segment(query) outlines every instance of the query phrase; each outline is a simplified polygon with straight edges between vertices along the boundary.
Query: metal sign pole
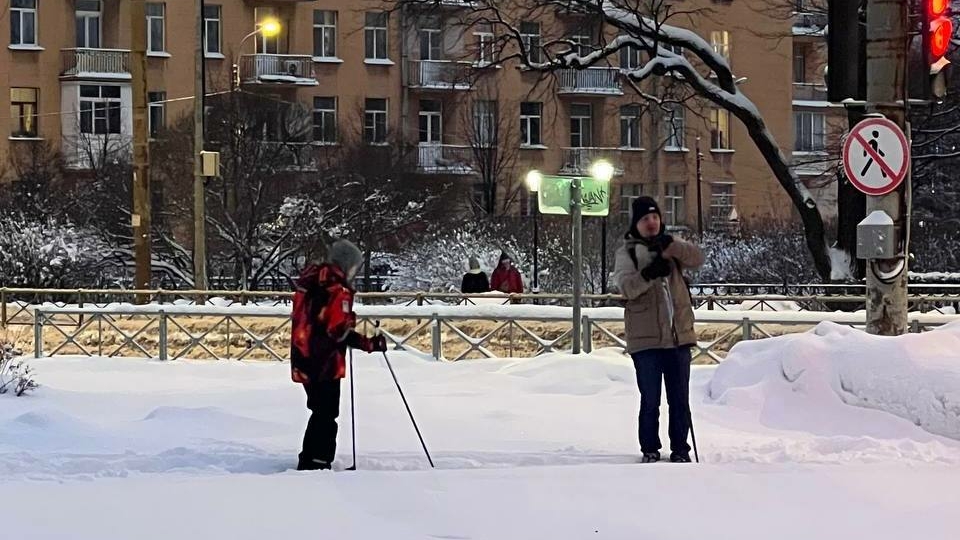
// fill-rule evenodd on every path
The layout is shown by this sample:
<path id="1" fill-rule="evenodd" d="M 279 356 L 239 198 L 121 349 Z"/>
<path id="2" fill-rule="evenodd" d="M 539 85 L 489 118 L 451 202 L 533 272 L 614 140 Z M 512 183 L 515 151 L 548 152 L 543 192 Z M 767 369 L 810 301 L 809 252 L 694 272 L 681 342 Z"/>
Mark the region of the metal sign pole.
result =
<path id="1" fill-rule="evenodd" d="M 576 177 L 571 180 L 570 200 L 572 229 L 573 263 L 573 290 L 572 353 L 578 355 L 581 351 L 581 316 L 582 276 L 582 188 L 581 178 Z"/>

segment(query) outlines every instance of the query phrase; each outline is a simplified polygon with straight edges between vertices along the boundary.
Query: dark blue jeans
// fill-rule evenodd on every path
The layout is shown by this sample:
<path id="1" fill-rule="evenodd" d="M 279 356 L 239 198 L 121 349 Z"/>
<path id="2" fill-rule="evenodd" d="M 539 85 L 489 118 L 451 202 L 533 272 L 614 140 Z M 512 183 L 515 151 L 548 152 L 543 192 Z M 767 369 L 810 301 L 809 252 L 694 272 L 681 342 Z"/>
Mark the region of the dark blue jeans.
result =
<path id="1" fill-rule="evenodd" d="M 687 440 L 690 414 L 689 403 L 689 387 L 691 356 L 690 347 L 664 349 L 650 349 L 631 354 L 635 367 L 638 386 L 641 396 L 638 431 L 641 451 L 645 453 L 659 451 L 662 447 L 659 435 L 659 410 L 661 402 L 662 382 L 665 383 L 669 414 L 669 428 L 670 448 L 672 453 L 688 454 L 690 450 Z"/>

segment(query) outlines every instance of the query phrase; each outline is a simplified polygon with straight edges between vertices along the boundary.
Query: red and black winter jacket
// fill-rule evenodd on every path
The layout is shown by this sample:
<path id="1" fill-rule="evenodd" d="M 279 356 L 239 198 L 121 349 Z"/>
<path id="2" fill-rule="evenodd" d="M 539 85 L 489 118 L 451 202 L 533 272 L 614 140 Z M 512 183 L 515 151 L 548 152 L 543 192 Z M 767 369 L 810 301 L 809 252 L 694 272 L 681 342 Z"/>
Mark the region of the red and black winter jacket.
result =
<path id="1" fill-rule="evenodd" d="M 350 286 L 343 271 L 331 264 L 309 265 L 299 276 L 293 300 L 291 340 L 291 359 L 292 381 L 299 383 L 336 380 L 345 377 L 345 354 L 347 346 L 367 351 L 372 351 L 372 340 L 355 332 L 356 316 L 352 309 L 354 291 Z"/>

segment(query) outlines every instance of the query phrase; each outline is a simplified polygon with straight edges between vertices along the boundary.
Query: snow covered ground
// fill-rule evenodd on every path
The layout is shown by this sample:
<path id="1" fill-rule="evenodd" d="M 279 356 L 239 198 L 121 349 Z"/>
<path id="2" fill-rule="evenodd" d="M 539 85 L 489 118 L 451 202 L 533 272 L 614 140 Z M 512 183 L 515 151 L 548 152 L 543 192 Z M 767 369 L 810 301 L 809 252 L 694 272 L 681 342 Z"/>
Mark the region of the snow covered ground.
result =
<path id="1" fill-rule="evenodd" d="M 702 464 L 637 464 L 635 380 L 629 359 L 609 350 L 582 357 L 558 354 L 532 359 L 501 359 L 438 363 L 399 353 L 390 356 L 438 468 L 430 470 L 382 357 L 356 354 L 358 472 L 291 472 L 307 415 L 302 390 L 292 383 L 284 363 L 156 361 L 96 358 L 54 358 L 33 361 L 42 389 L 27 398 L 0 397 L 0 503 L 4 538 L 188 539 L 291 537 L 382 539 L 692 539 L 952 539 L 960 536 L 955 514 L 960 493 L 960 324 L 901 338 L 878 338 L 825 322 L 813 332 L 739 344 L 721 367 L 693 367 L 692 403 Z M 338 470 L 350 463 L 349 383 L 344 384 Z"/>

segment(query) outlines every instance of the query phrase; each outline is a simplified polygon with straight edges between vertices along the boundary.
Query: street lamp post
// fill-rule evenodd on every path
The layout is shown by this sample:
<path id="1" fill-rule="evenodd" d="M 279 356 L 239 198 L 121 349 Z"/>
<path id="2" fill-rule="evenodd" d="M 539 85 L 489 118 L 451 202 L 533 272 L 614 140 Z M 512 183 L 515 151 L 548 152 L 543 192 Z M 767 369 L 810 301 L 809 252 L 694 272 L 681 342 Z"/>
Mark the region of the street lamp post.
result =
<path id="1" fill-rule="evenodd" d="M 608 290 L 607 251 L 607 224 L 608 214 L 602 215 L 601 230 L 601 294 L 607 294 Z M 597 160 L 591 166 L 591 177 L 608 183 L 608 194 L 609 192 L 609 184 L 615 172 L 614 166 L 609 162 L 605 160 Z"/>
<path id="2" fill-rule="evenodd" d="M 535 204 L 532 210 L 533 224 L 533 265 L 532 292 L 536 293 L 539 292 L 539 285 L 538 276 L 539 272 L 538 263 L 538 254 L 539 248 L 538 244 L 539 234 L 538 228 L 539 216 L 539 205 Z M 542 176 L 539 171 L 534 170 L 528 173 L 525 180 L 528 188 L 530 192 L 535 193 L 539 192 Z"/>

